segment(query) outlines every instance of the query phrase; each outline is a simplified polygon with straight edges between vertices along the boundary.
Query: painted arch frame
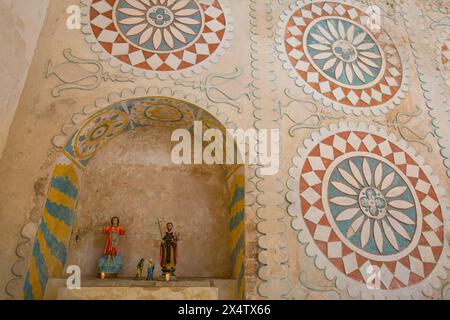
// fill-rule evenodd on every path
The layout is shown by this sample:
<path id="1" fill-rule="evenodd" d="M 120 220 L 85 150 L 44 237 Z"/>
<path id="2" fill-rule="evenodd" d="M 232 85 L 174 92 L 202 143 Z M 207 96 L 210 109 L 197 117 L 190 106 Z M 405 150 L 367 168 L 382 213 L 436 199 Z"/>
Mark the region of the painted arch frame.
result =
<path id="1" fill-rule="evenodd" d="M 63 276 L 78 200 L 81 186 L 80 182 L 84 169 L 88 164 L 90 159 L 106 144 L 120 134 L 143 127 L 156 126 L 191 129 L 194 121 L 200 121 L 208 128 L 216 128 L 224 132 L 225 126 L 209 112 L 193 103 L 161 95 L 150 96 L 146 95 L 139 97 L 119 100 L 88 115 L 80 121 L 70 135 L 64 138 L 64 143 L 60 145 L 62 150 L 57 159 L 50 180 L 42 215 L 29 261 L 29 265 L 24 282 L 22 296 L 25 300 L 43 299 L 47 282 L 51 277 L 59 277 Z M 229 222 L 230 240 L 230 257 L 232 269 L 232 277 L 237 280 L 238 296 L 243 298 L 245 288 L 244 277 L 245 271 L 244 258 L 245 174 L 245 169 L 243 165 L 224 166 L 230 197 L 230 218 Z"/>

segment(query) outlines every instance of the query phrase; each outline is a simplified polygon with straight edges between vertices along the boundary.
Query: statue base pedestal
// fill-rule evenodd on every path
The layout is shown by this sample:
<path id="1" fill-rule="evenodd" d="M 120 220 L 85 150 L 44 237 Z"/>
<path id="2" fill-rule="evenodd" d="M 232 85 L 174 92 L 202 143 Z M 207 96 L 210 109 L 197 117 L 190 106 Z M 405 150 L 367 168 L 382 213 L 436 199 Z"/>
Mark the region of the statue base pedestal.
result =
<path id="1" fill-rule="evenodd" d="M 98 261 L 98 265 L 100 273 L 101 274 L 99 274 L 101 278 L 112 278 L 117 277 L 117 275 L 120 271 L 123 259 L 121 254 L 120 253 L 116 256 L 102 256 Z"/>
<path id="2" fill-rule="evenodd" d="M 166 276 L 164 275 L 160 275 L 158 278 L 159 281 L 163 281 L 168 282 L 173 281 L 177 281 L 177 277 L 175 276 L 170 276 L 169 280 L 166 280 Z"/>
<path id="3" fill-rule="evenodd" d="M 100 273 L 97 278 L 103 279 L 116 278 L 118 277 L 118 274 L 116 273 Z"/>
<path id="4" fill-rule="evenodd" d="M 179 278 L 175 281 L 158 281 L 134 280 L 130 278 L 111 278 L 107 279 L 89 278 L 82 278 L 81 283 L 81 289 L 68 289 L 66 285 L 66 279 L 49 279 L 44 298 L 46 300 L 233 300 L 238 299 L 236 284 L 236 280 L 232 279 Z"/>

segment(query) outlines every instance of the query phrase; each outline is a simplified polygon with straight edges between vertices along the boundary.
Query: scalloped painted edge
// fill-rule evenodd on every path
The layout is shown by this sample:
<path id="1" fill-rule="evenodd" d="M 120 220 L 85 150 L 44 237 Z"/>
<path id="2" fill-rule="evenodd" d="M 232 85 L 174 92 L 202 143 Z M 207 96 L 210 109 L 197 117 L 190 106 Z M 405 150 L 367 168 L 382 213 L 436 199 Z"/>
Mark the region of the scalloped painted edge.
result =
<path id="1" fill-rule="evenodd" d="M 288 191 L 286 197 L 289 203 L 288 211 L 293 219 L 291 225 L 293 229 L 299 232 L 297 238 L 301 244 L 305 245 L 306 255 L 313 258 L 315 266 L 319 269 L 324 271 L 326 278 L 331 281 L 336 280 L 336 285 L 338 289 L 347 291 L 349 295 L 356 298 L 371 299 L 418 299 L 431 296 L 434 290 L 438 290 L 442 285 L 441 280 L 447 279 L 447 271 L 450 267 L 450 244 L 444 240 L 442 255 L 431 274 L 420 283 L 405 288 L 390 290 L 370 290 L 363 284 L 346 276 L 333 265 L 316 245 L 305 225 L 300 208 L 300 199 L 298 195 L 299 173 L 303 166 L 304 159 L 315 146 L 327 136 L 346 130 L 360 130 L 382 136 L 400 147 L 417 161 L 418 165 L 423 169 L 436 191 L 442 210 L 444 222 L 444 232 L 450 229 L 450 220 L 446 211 L 450 204 L 445 195 L 445 190 L 439 184 L 438 178 L 432 175 L 432 168 L 424 163 L 424 159 L 416 153 L 415 149 L 409 146 L 405 140 L 397 138 L 393 133 L 389 134 L 387 131 L 376 126 L 365 123 L 342 123 L 334 124 L 313 133 L 303 142 L 303 146 L 299 147 L 293 161 L 293 165 L 289 170 L 290 178 L 287 183 Z"/>
<path id="2" fill-rule="evenodd" d="M 203 99 L 199 99 L 193 94 L 184 94 L 184 92 L 180 90 L 172 90 L 171 88 L 165 87 L 160 88 L 155 86 L 148 87 L 150 88 L 137 87 L 133 90 L 129 89 L 124 89 L 119 93 L 113 92 L 106 97 L 97 99 L 95 102 L 84 107 L 82 113 L 76 113 L 72 115 L 71 122 L 64 124 L 61 129 L 61 133 L 53 137 L 52 142 L 54 146 L 60 149 L 64 147 L 68 139 L 77 129 L 79 125 L 93 114 L 116 102 L 128 99 L 132 99 L 142 97 L 159 96 L 163 96 L 181 100 L 190 103 L 199 107 L 210 113 L 214 116 L 227 128 L 232 129 L 236 129 L 236 124 L 230 121 L 227 115 L 219 110 L 217 106 L 213 105 L 209 105 L 207 100 Z"/>
<path id="3" fill-rule="evenodd" d="M 326 97 L 311 87 L 307 81 L 297 75 L 290 62 L 285 49 L 284 42 L 284 33 L 289 19 L 294 12 L 305 5 L 322 2 L 331 2 L 350 5 L 362 11 L 362 4 L 353 0 L 299 0 L 290 5 L 288 9 L 284 10 L 280 17 L 276 37 L 277 50 L 284 69 L 287 71 L 290 78 L 294 79 L 297 86 L 303 89 L 304 93 L 311 96 L 317 101 L 321 102 L 324 106 L 333 108 L 336 111 L 342 111 L 347 114 L 352 114 L 356 116 L 379 116 L 387 113 L 395 108 L 406 96 L 410 82 L 410 76 L 409 59 L 405 48 L 396 46 L 402 65 L 403 78 L 398 91 L 393 97 L 383 104 L 369 107 L 358 107 L 346 105 Z M 395 43 L 400 41 L 396 33 L 388 34 Z"/>
<path id="4" fill-rule="evenodd" d="M 86 42 L 90 44 L 93 52 L 97 53 L 101 61 L 108 61 L 111 67 L 115 68 L 119 68 L 122 73 L 130 73 L 137 77 L 145 76 L 145 78 L 150 79 L 158 78 L 161 80 L 165 80 L 169 78 L 176 80 L 182 77 L 188 78 L 196 74 L 200 74 L 202 71 L 210 68 L 212 63 L 218 63 L 221 56 L 225 55 L 225 50 L 231 47 L 232 43 L 234 26 L 233 25 L 232 12 L 228 0 L 218 0 L 220 3 L 226 18 L 226 27 L 224 36 L 219 46 L 213 54 L 208 58 L 198 64 L 197 64 L 185 69 L 177 71 L 154 71 L 137 68 L 121 61 L 105 51 L 94 36 L 89 21 L 89 11 L 88 9 L 92 2 L 92 0 L 80 0 L 81 4 L 83 5 L 81 9 L 81 22 L 82 26 L 81 30 L 85 37 Z"/>
<path id="5" fill-rule="evenodd" d="M 280 179 L 270 180 L 275 182 L 277 191 L 272 191 L 269 196 L 263 185 L 267 183 L 268 177 L 261 176 L 256 168 L 253 176 L 246 181 L 254 185 L 256 202 L 254 207 L 249 210 L 254 211 L 257 221 L 256 229 L 257 235 L 257 246 L 259 250 L 257 257 L 258 268 L 256 274 L 256 295 L 264 299 L 285 299 L 292 289 L 289 282 L 288 257 L 288 243 L 286 234 L 289 228 L 285 221 L 286 211 L 282 210 L 277 222 L 283 225 L 279 232 L 267 232 L 271 227 L 271 222 L 266 218 L 272 214 L 267 201 L 272 196 L 279 204 L 279 208 L 283 208 L 284 196 L 284 182 Z M 273 37 L 265 39 L 271 41 L 269 46 L 261 39 L 260 29 L 269 30 L 268 34 L 275 34 L 275 23 L 273 11 L 273 7 L 276 1 L 266 0 L 248 0 L 249 11 L 250 37 L 251 83 L 253 99 L 252 106 L 253 128 L 265 127 L 263 123 L 272 123 L 279 127 L 279 110 L 273 110 L 273 104 L 278 104 L 276 94 L 277 90 L 275 61 L 277 61 L 277 51 L 274 45 Z M 261 90 L 270 90 L 270 98 L 262 99 Z M 262 110 L 268 111 L 270 106 L 271 116 L 267 118 L 263 116 Z M 270 245 L 269 240 L 270 236 L 276 240 Z M 265 52 L 263 60 L 261 57 L 261 52 Z M 258 74 L 265 69 L 264 75 Z M 277 269 L 276 274 L 271 270 Z M 267 70 L 267 63 L 271 64 Z"/>
<path id="6" fill-rule="evenodd" d="M 22 225 L 21 229 L 20 234 L 21 239 L 16 246 L 15 250 L 15 254 L 17 258 L 15 262 L 10 266 L 10 272 L 13 277 L 8 280 L 4 288 L 4 293 L 10 297 L 6 300 L 12 300 L 17 299 L 17 293 L 11 291 L 15 289 L 14 286 L 20 287 L 24 278 L 25 273 L 20 270 L 26 270 L 26 265 L 28 256 L 27 252 L 32 250 L 33 240 L 38 229 L 38 223 L 30 221 Z M 27 248 L 28 245 L 31 248 Z"/>
<path id="7" fill-rule="evenodd" d="M 445 87 L 438 84 L 441 82 L 432 83 L 437 77 L 441 77 L 440 71 L 436 70 L 435 59 L 423 59 L 419 52 L 420 43 L 416 41 L 417 34 L 422 31 L 416 27 L 417 21 L 411 22 L 410 13 L 406 13 L 401 6 L 404 18 L 404 22 L 411 46 L 414 59 L 413 60 L 420 83 L 420 88 L 426 104 L 431 121 L 433 130 L 436 136 L 436 140 L 439 146 L 440 154 L 442 158 L 443 164 L 447 170 L 447 177 L 450 177 L 450 149 L 448 141 L 448 136 L 443 131 L 448 125 L 448 121 L 449 117 L 447 111 L 441 106 L 448 106 L 448 99 L 445 93 Z M 450 27 L 445 27 L 446 32 L 450 33 Z M 417 14 L 414 20 L 420 19 L 420 15 Z M 434 35 L 433 39 L 437 39 Z M 444 125 L 440 122 L 444 121 Z M 427 64 L 432 63 L 432 66 Z M 398 6 L 398 0 L 396 0 Z"/>

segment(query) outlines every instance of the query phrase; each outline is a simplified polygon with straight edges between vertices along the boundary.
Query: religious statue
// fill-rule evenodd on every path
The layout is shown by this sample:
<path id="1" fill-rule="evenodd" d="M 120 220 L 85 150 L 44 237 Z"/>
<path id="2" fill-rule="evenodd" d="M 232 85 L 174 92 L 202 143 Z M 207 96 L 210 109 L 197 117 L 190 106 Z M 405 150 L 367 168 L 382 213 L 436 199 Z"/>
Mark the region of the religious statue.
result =
<path id="1" fill-rule="evenodd" d="M 145 259 L 142 258 L 137 265 L 136 270 L 135 280 L 140 280 L 142 278 L 142 274 L 143 272 Z"/>
<path id="2" fill-rule="evenodd" d="M 151 281 L 149 280 L 153 280 L 153 275 L 155 267 L 155 264 L 154 264 L 152 259 L 150 259 L 148 260 L 147 271 L 147 276 L 146 280 Z"/>
<path id="3" fill-rule="evenodd" d="M 118 217 L 113 217 L 111 220 L 111 225 L 107 227 L 102 228 L 101 232 L 107 235 L 107 239 L 103 254 L 98 263 L 100 272 L 102 278 L 109 277 L 116 277 L 118 272 L 119 272 L 122 264 L 122 255 L 118 251 L 119 240 L 120 236 L 124 235 L 125 231 L 120 225 L 120 221 Z"/>
<path id="4" fill-rule="evenodd" d="M 174 278 L 176 269 L 177 257 L 177 241 L 179 240 L 178 235 L 173 232 L 173 223 L 169 222 L 166 226 L 167 230 L 164 236 L 162 236 L 162 240 L 160 248 L 160 264 L 162 272 L 162 278 Z"/>

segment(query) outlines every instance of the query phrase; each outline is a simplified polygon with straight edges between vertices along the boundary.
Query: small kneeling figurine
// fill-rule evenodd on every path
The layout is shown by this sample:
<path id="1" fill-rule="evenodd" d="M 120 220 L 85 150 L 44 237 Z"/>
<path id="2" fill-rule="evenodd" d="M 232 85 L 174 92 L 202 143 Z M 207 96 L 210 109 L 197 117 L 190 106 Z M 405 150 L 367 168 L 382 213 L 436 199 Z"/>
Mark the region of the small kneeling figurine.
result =
<path id="1" fill-rule="evenodd" d="M 125 230 L 120 226 L 120 221 L 118 217 L 113 217 L 111 220 L 111 225 L 107 227 L 102 228 L 101 231 L 102 233 L 107 234 L 107 239 L 105 247 L 103 256 L 99 260 L 98 264 L 101 278 L 112 277 L 116 277 L 121 268 L 122 262 L 122 255 L 118 251 L 119 240 L 120 236 L 125 234 Z"/>
<path id="2" fill-rule="evenodd" d="M 154 264 L 152 259 L 149 259 L 148 261 L 147 272 L 147 276 L 146 280 L 149 281 L 153 280 L 153 275 L 155 267 L 155 264 Z"/>

